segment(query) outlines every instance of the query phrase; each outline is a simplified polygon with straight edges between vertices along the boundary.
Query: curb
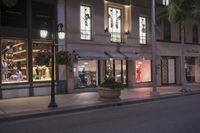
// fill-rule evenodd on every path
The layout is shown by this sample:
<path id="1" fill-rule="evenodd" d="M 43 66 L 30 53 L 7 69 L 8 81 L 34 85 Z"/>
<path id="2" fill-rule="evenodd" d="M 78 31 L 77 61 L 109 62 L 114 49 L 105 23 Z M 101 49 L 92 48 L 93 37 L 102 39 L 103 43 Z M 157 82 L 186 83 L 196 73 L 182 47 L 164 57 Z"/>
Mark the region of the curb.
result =
<path id="1" fill-rule="evenodd" d="M 134 100 L 132 99 L 128 99 L 120 101 L 116 101 L 100 103 L 96 104 L 87 105 L 75 107 L 63 107 L 52 109 L 43 110 L 39 110 L 31 112 L 26 112 L 15 114 L 4 116 L 3 115 L 0 119 L 0 123 L 14 121 L 18 120 L 22 120 L 30 118 L 36 118 L 49 116 L 54 115 L 65 114 L 70 113 L 74 113 L 79 112 L 92 110 L 106 108 L 117 106 L 129 105 L 134 104 L 145 103 L 153 101 L 156 101 L 168 99 L 182 97 L 200 94 L 200 91 L 193 91 L 195 92 L 177 93 L 169 94 L 158 96 L 160 97 L 153 97 L 145 99 Z"/>

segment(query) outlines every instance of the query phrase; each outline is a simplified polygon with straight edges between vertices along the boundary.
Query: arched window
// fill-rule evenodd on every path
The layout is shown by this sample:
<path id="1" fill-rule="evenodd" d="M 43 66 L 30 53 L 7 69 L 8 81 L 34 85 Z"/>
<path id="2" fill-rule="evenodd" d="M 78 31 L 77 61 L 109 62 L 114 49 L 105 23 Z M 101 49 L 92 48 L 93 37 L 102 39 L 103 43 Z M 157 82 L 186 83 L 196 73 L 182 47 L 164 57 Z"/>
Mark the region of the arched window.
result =
<path id="1" fill-rule="evenodd" d="M 193 43 L 197 44 L 198 42 L 198 29 L 196 25 L 197 24 L 193 25 L 192 30 L 193 39 Z"/>

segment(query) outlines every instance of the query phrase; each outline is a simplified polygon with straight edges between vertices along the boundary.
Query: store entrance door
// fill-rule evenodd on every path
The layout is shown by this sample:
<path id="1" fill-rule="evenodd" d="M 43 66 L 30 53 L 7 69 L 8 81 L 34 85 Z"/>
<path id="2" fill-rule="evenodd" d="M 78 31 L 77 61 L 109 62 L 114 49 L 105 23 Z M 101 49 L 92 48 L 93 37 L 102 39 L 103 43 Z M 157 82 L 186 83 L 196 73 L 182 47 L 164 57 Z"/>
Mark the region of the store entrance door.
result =
<path id="1" fill-rule="evenodd" d="M 169 85 L 174 84 L 176 83 L 176 79 L 175 76 L 176 78 L 176 73 L 175 68 L 176 68 L 175 66 L 176 62 L 175 58 L 167 57 L 163 57 L 162 62 L 162 85 Z"/>

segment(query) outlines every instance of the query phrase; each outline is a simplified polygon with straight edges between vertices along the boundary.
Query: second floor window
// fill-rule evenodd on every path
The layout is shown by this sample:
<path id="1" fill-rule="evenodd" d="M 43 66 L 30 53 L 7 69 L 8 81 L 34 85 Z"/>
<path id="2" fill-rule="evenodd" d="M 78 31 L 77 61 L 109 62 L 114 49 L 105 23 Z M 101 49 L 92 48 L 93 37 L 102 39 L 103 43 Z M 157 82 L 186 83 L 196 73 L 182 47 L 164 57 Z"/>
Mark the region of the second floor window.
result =
<path id="1" fill-rule="evenodd" d="M 193 25 L 192 31 L 193 37 L 193 43 L 197 44 L 198 42 L 198 29 L 196 25 Z"/>
<path id="2" fill-rule="evenodd" d="M 163 3 L 162 4 L 166 6 L 168 6 L 169 2 L 169 0 L 163 0 Z"/>
<path id="3" fill-rule="evenodd" d="M 109 27 L 108 29 L 111 35 L 111 42 L 122 42 L 122 22 L 121 9 L 110 7 L 108 9 L 108 21 Z"/>
<path id="4" fill-rule="evenodd" d="M 169 21 L 165 21 L 167 22 L 164 22 L 164 40 L 167 41 L 171 41 L 171 25 Z"/>
<path id="5" fill-rule="evenodd" d="M 146 17 L 140 16 L 139 19 L 139 40 L 140 44 L 147 44 L 147 22 Z"/>
<path id="6" fill-rule="evenodd" d="M 81 5 L 80 8 L 80 34 L 81 32 L 80 36 L 81 40 L 91 40 L 92 36 L 91 32 L 92 32 L 91 17 L 91 7 L 87 6 L 85 6 Z"/>

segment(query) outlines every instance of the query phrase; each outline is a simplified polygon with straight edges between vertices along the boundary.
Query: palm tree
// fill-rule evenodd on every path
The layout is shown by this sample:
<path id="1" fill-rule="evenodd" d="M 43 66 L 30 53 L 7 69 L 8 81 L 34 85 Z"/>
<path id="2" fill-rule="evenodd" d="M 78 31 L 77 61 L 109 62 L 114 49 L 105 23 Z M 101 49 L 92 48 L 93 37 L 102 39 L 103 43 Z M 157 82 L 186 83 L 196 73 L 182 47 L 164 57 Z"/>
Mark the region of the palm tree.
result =
<path id="1" fill-rule="evenodd" d="M 182 87 L 181 91 L 185 92 L 190 91 L 186 86 L 187 83 L 186 82 L 185 63 L 185 49 L 184 34 L 185 20 L 189 18 L 189 19 L 200 20 L 200 1 L 198 0 L 170 0 L 168 6 L 163 8 L 159 8 L 157 11 L 157 21 L 159 24 L 162 20 L 166 20 L 166 19 L 173 23 L 179 23 L 181 26 L 181 79 Z"/>
<path id="2" fill-rule="evenodd" d="M 2 3 L 4 5 L 8 7 L 12 7 L 15 6 L 18 0 L 0 0 L 0 5 Z"/>

